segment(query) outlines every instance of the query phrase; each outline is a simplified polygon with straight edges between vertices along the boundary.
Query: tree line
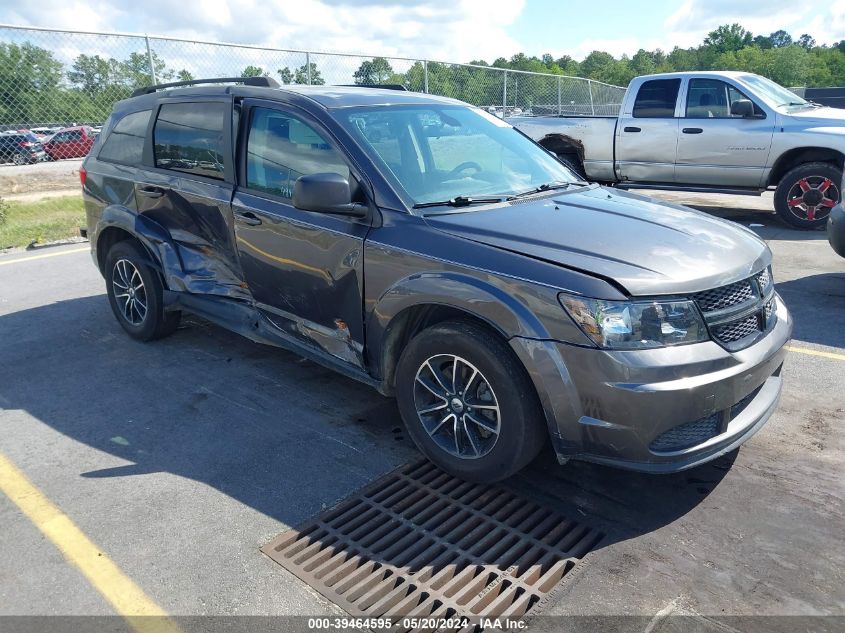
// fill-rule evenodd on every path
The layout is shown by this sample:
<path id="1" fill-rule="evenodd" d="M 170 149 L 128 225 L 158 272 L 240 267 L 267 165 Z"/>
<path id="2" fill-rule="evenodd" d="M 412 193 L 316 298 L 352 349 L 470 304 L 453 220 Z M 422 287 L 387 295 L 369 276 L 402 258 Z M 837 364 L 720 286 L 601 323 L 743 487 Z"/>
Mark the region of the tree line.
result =
<path id="1" fill-rule="evenodd" d="M 605 51 L 593 51 L 580 62 L 567 55 L 528 56 L 522 53 L 492 61 L 471 60 L 473 67 L 429 62 L 427 68 L 429 92 L 457 98 L 479 105 L 502 104 L 503 73 L 488 71 L 488 67 L 585 78 L 623 87 L 635 76 L 659 72 L 698 70 L 741 70 L 760 74 L 786 86 L 845 86 L 845 40 L 831 45 L 818 45 L 812 36 L 804 33 L 795 39 L 783 29 L 766 35 L 754 35 L 737 23 L 715 28 L 697 47 L 647 50 L 617 58 Z M 194 79 L 190 70 L 172 68 L 155 52 L 138 51 L 121 60 L 94 54 L 79 54 L 68 68 L 49 50 L 31 43 L 0 42 L 0 125 L 101 122 L 108 116 L 114 101 L 127 97 L 133 89 L 151 83 L 150 56 L 157 82 Z M 425 86 L 426 67 L 418 61 L 402 72 L 396 71 L 386 57 L 376 57 L 363 61 L 351 76 L 355 84 L 395 83 L 420 92 Z M 557 99 L 556 80 L 513 73 L 508 78 L 508 105 L 531 106 L 538 103 L 551 103 Z M 270 75 L 285 84 L 325 84 L 321 71 L 313 61 L 298 67 L 267 68 L 250 65 L 241 70 L 241 77 Z M 566 95 L 566 99 L 582 99 L 577 95 Z"/>

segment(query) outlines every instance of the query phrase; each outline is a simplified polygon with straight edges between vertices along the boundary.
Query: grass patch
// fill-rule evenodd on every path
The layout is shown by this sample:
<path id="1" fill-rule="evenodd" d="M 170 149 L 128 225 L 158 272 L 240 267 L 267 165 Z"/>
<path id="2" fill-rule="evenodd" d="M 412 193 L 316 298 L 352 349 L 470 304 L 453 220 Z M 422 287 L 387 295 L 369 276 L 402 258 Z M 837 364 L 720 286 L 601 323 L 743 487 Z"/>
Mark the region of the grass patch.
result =
<path id="1" fill-rule="evenodd" d="M 5 222 L 0 223 L 0 248 L 19 247 L 26 247 L 34 241 L 41 243 L 68 238 L 79 235 L 79 227 L 85 225 L 85 214 L 82 196 L 78 195 L 47 198 L 36 201 L 22 201 L 6 200 L 6 217 Z"/>

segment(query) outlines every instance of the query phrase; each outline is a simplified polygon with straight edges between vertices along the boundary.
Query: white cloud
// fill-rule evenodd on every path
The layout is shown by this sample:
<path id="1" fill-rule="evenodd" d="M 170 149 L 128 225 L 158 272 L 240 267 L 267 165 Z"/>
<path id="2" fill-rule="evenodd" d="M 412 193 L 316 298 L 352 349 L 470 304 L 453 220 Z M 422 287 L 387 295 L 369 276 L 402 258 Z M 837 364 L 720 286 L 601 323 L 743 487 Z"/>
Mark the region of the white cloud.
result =
<path id="1" fill-rule="evenodd" d="M 264 45 L 270 47 L 403 56 L 453 61 L 510 56 L 522 48 L 506 31 L 524 8 L 524 0 L 456 0 L 447 4 L 430 0 L 298 0 L 207 0 L 203 2 L 175 2 L 171 0 L 150 0 L 134 4 L 108 0 L 97 3 L 95 12 L 90 3 L 56 0 L 22 3 L 0 0 L 7 22 L 74 29 L 129 31 L 205 40 Z"/>

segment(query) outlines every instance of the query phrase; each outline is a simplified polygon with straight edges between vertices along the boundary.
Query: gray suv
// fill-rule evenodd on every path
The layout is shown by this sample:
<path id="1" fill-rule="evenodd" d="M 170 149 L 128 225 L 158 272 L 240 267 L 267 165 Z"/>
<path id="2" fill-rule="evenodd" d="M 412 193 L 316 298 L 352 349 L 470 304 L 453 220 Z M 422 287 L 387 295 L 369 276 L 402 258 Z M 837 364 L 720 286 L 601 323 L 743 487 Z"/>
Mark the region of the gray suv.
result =
<path id="1" fill-rule="evenodd" d="M 496 116 L 455 100 L 396 90 L 322 86 L 277 86 L 271 79 L 257 78 L 170 84 L 142 89 L 116 106 L 81 171 L 93 258 L 105 279 L 109 302 L 119 324 L 134 339 L 151 340 L 175 332 L 182 311 L 194 313 L 261 343 L 287 348 L 397 398 L 401 415 L 419 449 L 444 470 L 471 481 L 499 480 L 523 468 L 549 440 L 561 463 L 573 457 L 653 473 L 689 468 L 736 448 L 761 428 L 776 407 L 781 389 L 781 369 L 793 322 L 774 288 L 769 248 L 748 229 L 681 207 L 585 183 L 548 152 Z"/>

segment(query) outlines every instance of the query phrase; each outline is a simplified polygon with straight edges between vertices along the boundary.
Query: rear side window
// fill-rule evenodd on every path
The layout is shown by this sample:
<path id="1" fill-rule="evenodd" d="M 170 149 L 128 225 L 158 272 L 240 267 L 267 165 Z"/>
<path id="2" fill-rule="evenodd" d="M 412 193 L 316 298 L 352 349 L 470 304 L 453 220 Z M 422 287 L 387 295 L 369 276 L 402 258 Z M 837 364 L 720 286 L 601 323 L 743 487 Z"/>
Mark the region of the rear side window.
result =
<path id="1" fill-rule="evenodd" d="M 228 107 L 226 103 L 210 102 L 164 104 L 160 108 L 154 131 L 154 146 L 155 166 L 161 168 L 218 179 L 224 179 L 224 151 L 223 134 L 224 120 L 227 115 Z"/>
<path id="2" fill-rule="evenodd" d="M 298 118 L 280 111 L 262 108 L 254 108 L 248 137 L 246 163 L 247 187 L 292 199 L 294 183 L 299 176 L 328 172 L 340 174 L 349 180 L 349 169 L 340 154 L 313 128 Z"/>
<path id="3" fill-rule="evenodd" d="M 633 110 L 633 116 L 637 118 L 673 118 L 681 80 L 677 79 L 651 80 L 643 83 L 637 95 Z"/>
<path id="4" fill-rule="evenodd" d="M 151 114 L 151 110 L 145 110 L 129 114 L 118 121 L 101 148 L 98 159 L 113 162 L 129 164 L 141 164 L 146 132 Z"/>

